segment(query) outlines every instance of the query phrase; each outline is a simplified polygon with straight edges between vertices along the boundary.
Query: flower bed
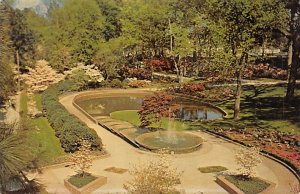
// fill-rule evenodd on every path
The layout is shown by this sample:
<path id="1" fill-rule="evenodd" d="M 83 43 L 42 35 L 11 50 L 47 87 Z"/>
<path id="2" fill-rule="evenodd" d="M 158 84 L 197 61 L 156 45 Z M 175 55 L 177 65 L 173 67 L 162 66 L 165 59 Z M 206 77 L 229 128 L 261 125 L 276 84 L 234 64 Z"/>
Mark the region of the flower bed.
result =
<path id="1" fill-rule="evenodd" d="M 248 131 L 230 130 L 225 130 L 218 128 L 219 129 L 209 130 L 209 131 L 238 142 L 244 144 L 244 145 L 257 146 L 266 153 L 273 156 L 278 159 L 284 162 L 290 166 L 299 174 L 300 172 L 300 155 L 299 153 L 300 149 L 298 144 L 300 139 L 299 135 L 285 133 L 279 132 L 263 132 L 257 129 L 253 129 Z"/>

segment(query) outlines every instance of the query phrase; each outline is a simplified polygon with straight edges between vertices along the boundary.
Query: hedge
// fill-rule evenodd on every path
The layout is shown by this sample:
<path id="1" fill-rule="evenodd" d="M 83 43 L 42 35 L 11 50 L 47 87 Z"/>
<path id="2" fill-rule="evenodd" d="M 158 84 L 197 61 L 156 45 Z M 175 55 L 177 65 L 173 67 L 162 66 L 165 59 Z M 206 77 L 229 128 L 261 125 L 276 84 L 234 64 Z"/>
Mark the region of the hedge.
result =
<path id="1" fill-rule="evenodd" d="M 58 96 L 65 92 L 70 91 L 70 85 L 69 81 L 63 81 L 59 83 L 51 86 L 44 92 L 42 97 L 43 107 L 46 112 L 47 117 L 51 125 L 55 130 L 56 137 L 57 135 L 65 152 L 75 152 L 78 148 L 80 139 L 84 139 L 88 140 L 91 144 L 91 150 L 102 150 L 102 142 L 94 130 L 93 130 L 88 127 L 76 117 L 70 114 L 59 102 Z"/>

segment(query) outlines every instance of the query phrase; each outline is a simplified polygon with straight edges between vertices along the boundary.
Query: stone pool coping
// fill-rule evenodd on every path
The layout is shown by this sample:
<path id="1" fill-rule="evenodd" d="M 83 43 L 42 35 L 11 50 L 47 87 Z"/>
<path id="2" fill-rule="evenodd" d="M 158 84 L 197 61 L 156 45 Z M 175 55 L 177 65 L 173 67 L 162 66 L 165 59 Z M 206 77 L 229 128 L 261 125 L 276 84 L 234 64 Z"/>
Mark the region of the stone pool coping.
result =
<path id="1" fill-rule="evenodd" d="M 203 141 L 203 140 L 200 136 L 194 135 L 196 134 L 182 133 L 185 135 L 190 136 L 194 138 L 200 139 L 199 140 L 199 142 L 197 144 L 183 148 L 168 148 L 169 151 L 177 153 L 186 153 L 191 152 L 196 150 L 202 145 Z M 141 146 L 151 151 L 158 151 L 162 149 L 164 149 L 163 148 L 155 146 L 145 144 L 143 141 L 145 138 L 152 136 L 153 133 L 159 133 L 159 131 L 155 131 L 157 132 L 152 132 L 143 134 L 134 139 L 136 140 L 135 141 Z M 181 133 L 183 132 L 171 132 L 174 133 Z M 167 131 L 162 131 L 165 132 Z"/>

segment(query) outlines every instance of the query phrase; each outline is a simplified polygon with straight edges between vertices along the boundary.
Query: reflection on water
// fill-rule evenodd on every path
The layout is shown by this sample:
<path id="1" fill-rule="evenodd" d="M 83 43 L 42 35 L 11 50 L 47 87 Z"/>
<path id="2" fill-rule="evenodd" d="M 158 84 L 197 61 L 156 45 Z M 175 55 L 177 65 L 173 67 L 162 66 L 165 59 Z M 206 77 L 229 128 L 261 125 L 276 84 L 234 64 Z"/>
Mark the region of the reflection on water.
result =
<path id="1" fill-rule="evenodd" d="M 90 99 L 85 100 L 77 101 L 77 104 L 86 111 L 93 116 L 109 116 L 111 112 L 126 110 L 137 110 L 141 106 L 142 102 L 143 101 L 141 97 L 136 97 L 132 96 L 128 97 L 121 96 L 123 97 L 106 97 Z"/>
<path id="2" fill-rule="evenodd" d="M 220 118 L 222 118 L 223 114 L 219 111 L 213 108 L 205 106 L 198 106 L 183 104 L 181 104 L 180 107 L 179 112 L 177 115 L 177 117 L 182 119 L 185 120 L 212 120 Z"/>
<path id="3" fill-rule="evenodd" d="M 104 97 L 77 101 L 77 104 L 86 111 L 93 116 L 109 116 L 111 112 L 126 110 L 138 110 L 142 104 L 143 100 L 141 96 L 125 96 L 127 97 L 121 96 L 123 97 Z M 198 104 L 192 101 L 185 99 L 181 99 L 176 99 L 176 103 L 180 105 L 180 109 L 176 116 L 184 120 L 211 120 L 223 117 L 223 113 L 214 108 L 206 106 L 202 104 Z"/>

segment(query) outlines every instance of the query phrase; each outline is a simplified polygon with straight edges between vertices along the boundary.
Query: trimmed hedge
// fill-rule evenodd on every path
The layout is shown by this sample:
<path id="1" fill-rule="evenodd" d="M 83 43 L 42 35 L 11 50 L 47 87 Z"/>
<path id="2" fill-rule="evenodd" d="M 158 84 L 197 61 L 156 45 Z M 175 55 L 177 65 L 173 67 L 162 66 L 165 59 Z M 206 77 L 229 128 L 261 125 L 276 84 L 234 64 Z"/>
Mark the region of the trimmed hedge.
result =
<path id="1" fill-rule="evenodd" d="M 63 148 L 64 148 L 65 152 L 75 152 L 78 148 L 80 139 L 84 139 L 88 140 L 91 144 L 91 150 L 102 150 L 102 141 L 98 136 L 95 131 L 86 126 L 83 122 L 79 121 L 76 117 L 70 114 L 59 102 L 58 96 L 64 92 L 69 91 L 68 87 L 71 83 L 66 83 L 66 80 L 59 83 L 51 86 L 44 92 L 42 97 L 43 107 L 46 112 L 47 117 L 51 125 L 55 130 L 55 134 L 59 139 Z"/>

